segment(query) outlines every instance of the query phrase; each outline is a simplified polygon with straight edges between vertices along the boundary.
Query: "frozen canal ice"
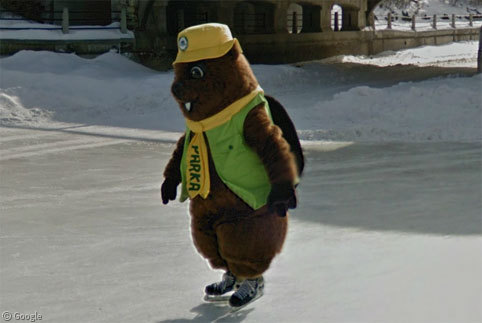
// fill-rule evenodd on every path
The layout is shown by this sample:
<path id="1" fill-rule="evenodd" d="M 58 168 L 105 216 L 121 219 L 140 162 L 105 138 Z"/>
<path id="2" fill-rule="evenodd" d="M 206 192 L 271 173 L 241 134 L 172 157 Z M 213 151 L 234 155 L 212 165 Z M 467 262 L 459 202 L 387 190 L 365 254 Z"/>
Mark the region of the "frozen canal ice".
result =
<path id="1" fill-rule="evenodd" d="M 447 143 L 397 144 L 355 144 L 328 152 L 322 144 L 306 149 L 307 168 L 299 189 L 299 208 L 292 212 L 289 235 L 284 250 L 266 274 L 266 293 L 262 299 L 231 316 L 226 308 L 201 301 L 204 285 L 218 279 L 221 272 L 212 271 L 193 249 L 190 238 L 187 205 L 176 202 L 162 207 L 159 195 L 162 172 L 173 148 L 172 144 L 115 137 L 100 137 L 57 131 L 47 131 L 0 127 L 1 194 L 0 237 L 0 310 L 24 313 L 39 312 L 45 322 L 302 322 L 482 322 L 482 299 L 481 144 Z"/>
<path id="2" fill-rule="evenodd" d="M 309 159 L 308 168 L 301 190 L 302 206 L 310 210 L 319 210 L 314 214 L 299 214 L 298 219 L 332 225 L 382 231 L 386 230 L 413 233 L 448 235 L 480 235 L 482 231 L 482 219 L 481 144 L 473 143 L 378 143 L 376 144 L 357 144 L 329 153 L 306 152 Z"/>

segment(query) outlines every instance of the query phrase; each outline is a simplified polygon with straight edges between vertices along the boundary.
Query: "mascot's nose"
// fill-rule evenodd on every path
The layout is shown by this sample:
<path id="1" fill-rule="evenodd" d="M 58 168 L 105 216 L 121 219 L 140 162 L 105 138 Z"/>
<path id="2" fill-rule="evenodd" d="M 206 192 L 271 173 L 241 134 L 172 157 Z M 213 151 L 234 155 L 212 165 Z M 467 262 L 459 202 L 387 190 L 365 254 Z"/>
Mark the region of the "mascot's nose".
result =
<path id="1" fill-rule="evenodd" d="M 182 82 L 176 82 L 172 84 L 171 91 L 176 98 L 181 99 L 182 99 L 184 92 L 184 86 Z"/>

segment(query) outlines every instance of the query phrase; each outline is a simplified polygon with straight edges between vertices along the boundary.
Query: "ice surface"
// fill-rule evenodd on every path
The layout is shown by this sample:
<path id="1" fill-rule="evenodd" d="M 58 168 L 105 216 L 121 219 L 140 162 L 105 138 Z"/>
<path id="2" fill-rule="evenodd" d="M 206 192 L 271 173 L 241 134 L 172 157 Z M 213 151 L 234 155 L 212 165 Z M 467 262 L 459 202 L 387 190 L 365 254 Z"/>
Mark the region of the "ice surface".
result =
<path id="1" fill-rule="evenodd" d="M 219 279 L 221 273 L 211 270 L 195 251 L 190 238 L 187 204 L 173 202 L 165 206 L 161 205 L 158 191 L 163 169 L 173 148 L 172 144 L 106 136 L 101 137 L 69 132 L 9 128 L 0 128 L 1 148 L 1 239 L 0 306 L 2 311 L 40 313 L 46 322 L 297 322 L 474 322 L 481 321 L 482 281 L 480 275 L 482 268 L 480 158 L 482 149 L 480 144 L 355 144 L 338 149 L 308 149 L 306 173 L 299 188 L 299 208 L 292 213 L 288 237 L 284 250 L 266 274 L 266 292 L 263 298 L 233 315 L 228 314 L 229 308 L 202 302 L 204 285 Z"/>

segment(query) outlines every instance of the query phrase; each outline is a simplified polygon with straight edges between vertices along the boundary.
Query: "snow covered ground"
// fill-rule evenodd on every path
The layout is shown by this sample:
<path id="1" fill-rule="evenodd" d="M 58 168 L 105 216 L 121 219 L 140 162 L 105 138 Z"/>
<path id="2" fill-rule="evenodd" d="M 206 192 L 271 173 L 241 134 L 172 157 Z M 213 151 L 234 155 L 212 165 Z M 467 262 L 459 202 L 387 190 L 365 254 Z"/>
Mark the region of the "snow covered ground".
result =
<path id="1" fill-rule="evenodd" d="M 482 318 L 482 188 L 481 181 L 482 143 L 482 75 L 474 75 L 478 43 L 471 42 L 440 47 L 428 47 L 368 57 L 340 57 L 333 61 L 309 62 L 295 65 L 253 66 L 262 86 L 286 106 L 300 131 L 307 159 L 306 173 L 299 188 L 299 208 L 292 212 L 288 238 L 283 252 L 266 274 L 266 292 L 264 298 L 232 315 L 226 307 L 202 302 L 203 286 L 220 278 L 220 272 L 212 271 L 196 253 L 190 239 L 187 205 L 175 202 L 163 207 L 158 199 L 163 168 L 184 125 L 181 116 L 169 92 L 173 72 L 154 72 L 112 52 L 89 60 L 72 55 L 43 52 L 21 52 L 0 61 L 0 312 L 39 313 L 45 322 L 451 322 L 480 322 Z"/>
<path id="2" fill-rule="evenodd" d="M 478 42 L 466 42 L 440 46 L 429 46 L 397 52 L 387 52 L 371 57 L 344 56 L 319 62 L 309 62 L 296 65 L 254 65 L 254 70 L 265 92 L 276 97 L 287 106 L 303 138 L 309 140 L 366 141 L 479 141 L 482 137 L 480 130 L 480 95 L 481 75 L 475 76 Z M 110 53 L 89 60 L 70 54 L 23 51 L 13 56 L 1 59 L 2 78 L 0 124 L 39 127 L 55 127 L 57 123 L 75 124 L 130 128 L 148 130 L 183 131 L 184 123 L 169 90 L 173 77 L 172 72 L 155 72 L 139 65 L 118 54 Z M 351 62 L 360 64 L 331 64 L 334 62 Z"/>
<path id="3" fill-rule="evenodd" d="M 385 17 L 388 12 L 391 12 L 392 14 L 402 16 L 404 13 L 410 17 L 414 14 L 418 16 L 418 17 L 438 15 L 445 15 L 449 16 L 453 14 L 460 16 L 469 14 L 478 15 L 482 14 L 482 4 L 480 1 L 460 0 L 452 1 L 454 0 L 430 0 L 406 1 L 388 0 L 380 3 L 374 10 L 375 15 Z"/>
<path id="4" fill-rule="evenodd" d="M 379 66 L 384 67 L 398 65 L 413 65 L 425 67 L 435 66 L 452 68 L 457 67 L 476 67 L 476 55 L 478 48 L 478 42 L 472 42 L 468 43 L 463 42 L 437 46 L 425 46 L 396 52 L 392 51 L 388 51 L 374 56 L 359 56 L 345 55 L 328 58 L 322 61 L 325 63 L 350 63 Z"/>
<path id="5" fill-rule="evenodd" d="M 437 14 L 437 29 L 453 29 L 451 24 L 452 14 L 456 15 L 455 28 L 469 28 L 469 15 L 473 14 L 473 27 L 480 27 L 482 24 L 481 13 L 482 15 L 482 2 L 476 3 L 475 1 L 459 0 L 455 1 L 441 0 L 420 0 L 418 1 L 385 1 L 381 3 L 373 10 L 376 17 L 375 24 L 376 29 L 385 29 L 387 26 L 387 15 L 390 11 L 392 15 L 392 29 L 410 31 L 412 27 L 411 19 L 414 14 L 416 17 L 416 30 L 419 31 L 433 30 L 433 16 Z"/>
<path id="6" fill-rule="evenodd" d="M 111 39 L 119 39 L 134 38 L 134 32 L 128 31 L 124 35 L 120 30 L 120 22 L 115 22 L 106 26 L 70 26 L 69 33 L 65 34 L 62 31 L 62 25 L 47 24 L 30 21 L 18 15 L 3 11 L 0 15 L 0 39 L 26 39 L 49 40 L 80 40 Z"/>

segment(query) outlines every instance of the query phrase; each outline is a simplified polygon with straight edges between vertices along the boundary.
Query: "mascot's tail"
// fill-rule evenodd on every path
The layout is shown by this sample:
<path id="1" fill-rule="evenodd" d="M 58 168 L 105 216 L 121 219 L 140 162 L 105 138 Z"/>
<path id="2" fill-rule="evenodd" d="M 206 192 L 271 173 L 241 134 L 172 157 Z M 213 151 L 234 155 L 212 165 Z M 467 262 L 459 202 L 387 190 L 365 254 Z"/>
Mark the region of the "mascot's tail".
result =
<path id="1" fill-rule="evenodd" d="M 290 144 L 291 150 L 295 157 L 298 168 L 299 176 L 301 177 L 304 167 L 304 157 L 300 142 L 294 125 L 292 121 L 284 107 L 276 100 L 272 97 L 268 96 L 265 96 L 268 102 L 274 124 L 280 127 L 283 133 L 283 136 L 288 143 Z"/>

